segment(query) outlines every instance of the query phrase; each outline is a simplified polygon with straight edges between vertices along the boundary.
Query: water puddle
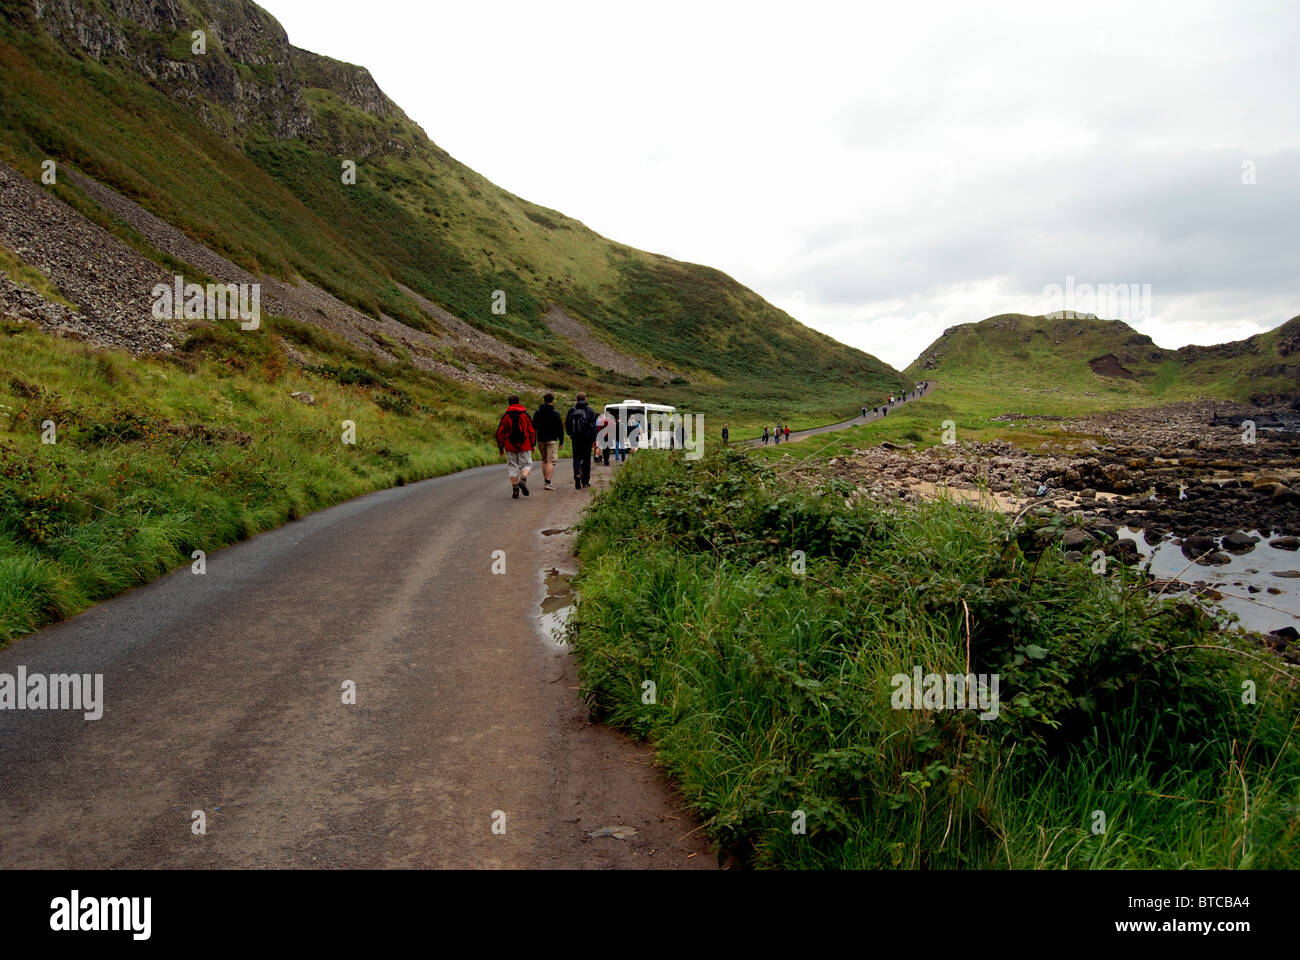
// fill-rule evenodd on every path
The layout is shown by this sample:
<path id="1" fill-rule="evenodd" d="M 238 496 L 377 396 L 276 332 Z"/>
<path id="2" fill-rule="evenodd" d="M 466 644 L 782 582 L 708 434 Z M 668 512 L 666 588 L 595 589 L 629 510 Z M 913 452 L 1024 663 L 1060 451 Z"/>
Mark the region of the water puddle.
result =
<path id="1" fill-rule="evenodd" d="M 545 595 L 541 603 L 540 627 L 543 634 L 558 646 L 567 646 L 564 638 L 566 625 L 572 610 L 575 597 L 571 584 L 574 573 L 563 573 L 554 567 L 544 572 Z"/>
<path id="2" fill-rule="evenodd" d="M 1260 539 L 1251 550 L 1241 553 L 1222 551 L 1228 558 L 1227 563 L 1211 566 L 1196 564 L 1184 555 L 1179 544 L 1169 537 L 1150 545 L 1139 528 L 1120 527 L 1119 536 L 1133 538 L 1152 575 L 1159 578 L 1175 578 L 1190 583 L 1202 582 L 1220 595 L 1215 601 L 1219 607 L 1238 616 L 1240 626 L 1264 633 L 1290 626 L 1300 629 L 1300 579 L 1276 575 L 1300 569 L 1300 553 L 1270 546 L 1268 541 L 1278 537 L 1264 534 L 1257 530 L 1249 532 Z"/>

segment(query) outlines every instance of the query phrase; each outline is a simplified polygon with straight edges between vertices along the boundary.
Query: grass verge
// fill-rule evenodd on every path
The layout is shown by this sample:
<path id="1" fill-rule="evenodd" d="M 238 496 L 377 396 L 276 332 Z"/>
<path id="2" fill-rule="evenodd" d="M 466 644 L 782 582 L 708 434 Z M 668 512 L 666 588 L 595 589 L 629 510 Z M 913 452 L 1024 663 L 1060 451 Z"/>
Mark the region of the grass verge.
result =
<path id="1" fill-rule="evenodd" d="M 186 563 L 196 549 L 210 554 L 221 547 L 360 494 L 492 462 L 496 400 L 402 364 L 377 365 L 332 335 L 278 318 L 264 318 L 263 331 L 244 335 L 231 323 L 199 326 L 171 358 L 138 358 L 40 334 L 32 324 L 6 322 L 0 332 L 0 528 L 0 645 Z M 304 370 L 287 360 L 286 341 L 316 361 Z M 355 424 L 355 443 L 343 443 L 345 419 Z M 291 396 L 296 390 L 312 395 L 311 406 Z"/>
<path id="2" fill-rule="evenodd" d="M 732 452 L 690 463 L 673 456 L 638 456 L 593 504 L 580 527 L 580 600 L 570 626 L 584 692 L 596 716 L 656 743 L 659 759 L 722 846 L 757 866 L 793 868 L 1294 868 L 1300 860 L 1300 746 L 1296 745 L 1300 684 L 1277 664 L 1216 635 L 1213 620 L 1189 602 L 1152 599 L 1132 571 L 1112 562 L 1108 576 L 1065 561 L 1036 516 L 1013 528 L 1006 518 L 948 502 L 893 508 L 849 502 L 843 482 L 797 490 L 755 458 Z M 971 710 L 895 709 L 896 679 L 920 666 L 923 673 L 999 675 L 999 715 L 983 721 Z"/>

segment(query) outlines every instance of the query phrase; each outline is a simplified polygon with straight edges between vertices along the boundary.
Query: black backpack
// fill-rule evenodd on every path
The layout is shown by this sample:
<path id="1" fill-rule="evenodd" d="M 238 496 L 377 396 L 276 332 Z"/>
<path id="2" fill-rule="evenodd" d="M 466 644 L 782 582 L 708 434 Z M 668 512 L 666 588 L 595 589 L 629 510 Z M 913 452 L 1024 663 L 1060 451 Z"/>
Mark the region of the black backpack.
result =
<path id="1" fill-rule="evenodd" d="M 521 419 L 522 411 L 513 411 L 507 411 L 507 415 L 510 419 L 510 424 L 508 436 L 510 443 L 516 447 L 522 447 L 526 440 L 526 434 L 523 428 Z"/>
<path id="2" fill-rule="evenodd" d="M 594 411 L 588 406 L 575 406 L 569 410 L 566 419 L 566 429 L 570 436 L 576 440 L 594 438 L 596 432 Z"/>

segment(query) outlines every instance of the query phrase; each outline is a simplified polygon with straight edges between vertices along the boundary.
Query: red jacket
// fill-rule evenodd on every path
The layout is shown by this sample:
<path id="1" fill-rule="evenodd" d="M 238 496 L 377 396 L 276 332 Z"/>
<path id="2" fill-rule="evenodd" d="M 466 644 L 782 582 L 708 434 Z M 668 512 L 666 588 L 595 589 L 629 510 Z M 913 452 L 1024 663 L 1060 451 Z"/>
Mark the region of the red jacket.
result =
<path id="1" fill-rule="evenodd" d="M 532 422 L 525 407 L 521 404 L 516 404 L 508 407 L 506 412 L 502 417 L 496 433 L 496 439 L 499 449 L 513 452 L 530 451 L 536 446 L 536 433 Z M 517 445 L 511 443 L 510 438 L 512 423 L 512 415 L 517 413 L 524 436 L 524 443 Z"/>

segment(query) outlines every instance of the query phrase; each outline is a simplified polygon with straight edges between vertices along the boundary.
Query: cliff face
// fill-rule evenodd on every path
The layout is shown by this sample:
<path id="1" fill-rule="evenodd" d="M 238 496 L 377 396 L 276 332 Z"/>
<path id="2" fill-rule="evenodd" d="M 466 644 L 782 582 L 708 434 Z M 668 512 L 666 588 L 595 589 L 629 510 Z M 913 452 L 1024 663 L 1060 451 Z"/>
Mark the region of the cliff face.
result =
<path id="1" fill-rule="evenodd" d="M 310 142 L 337 137 L 337 130 L 323 131 L 310 111 L 305 91 L 310 88 L 325 90 L 345 103 L 380 120 L 404 118 L 399 108 L 379 89 L 368 70 L 292 47 L 283 28 L 269 13 L 246 0 L 30 0 L 32 22 L 75 55 L 128 68 L 174 99 L 189 106 L 210 126 L 224 134 L 255 125 L 277 139 L 301 138 Z M 193 34 L 197 30 L 205 31 L 206 53 L 193 52 Z M 373 145 L 330 142 L 332 148 L 355 146 L 354 154 L 362 157 Z M 390 142 L 387 147 L 401 149 L 401 142 Z"/>

